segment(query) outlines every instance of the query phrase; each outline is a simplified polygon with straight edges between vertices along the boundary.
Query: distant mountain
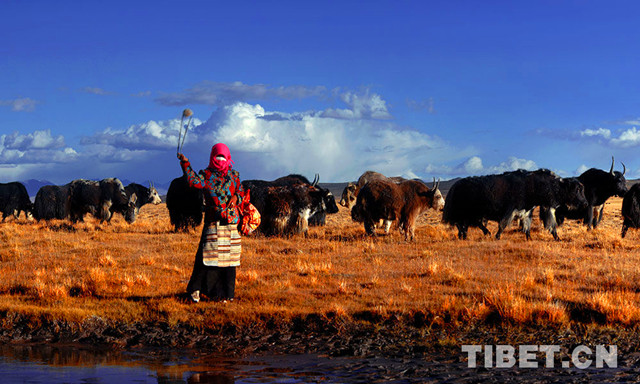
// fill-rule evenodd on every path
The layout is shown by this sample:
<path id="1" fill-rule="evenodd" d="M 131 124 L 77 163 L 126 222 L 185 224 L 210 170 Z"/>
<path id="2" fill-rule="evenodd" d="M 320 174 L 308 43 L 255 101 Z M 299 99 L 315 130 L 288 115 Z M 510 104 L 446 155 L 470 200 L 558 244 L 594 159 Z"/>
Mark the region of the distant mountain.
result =
<path id="1" fill-rule="evenodd" d="M 49 185 L 53 185 L 53 183 L 49 181 L 45 180 L 28 179 L 30 180 L 22 181 L 21 182 L 26 188 L 29 196 L 33 198 L 37 193 L 39 189 L 43 186 Z"/>

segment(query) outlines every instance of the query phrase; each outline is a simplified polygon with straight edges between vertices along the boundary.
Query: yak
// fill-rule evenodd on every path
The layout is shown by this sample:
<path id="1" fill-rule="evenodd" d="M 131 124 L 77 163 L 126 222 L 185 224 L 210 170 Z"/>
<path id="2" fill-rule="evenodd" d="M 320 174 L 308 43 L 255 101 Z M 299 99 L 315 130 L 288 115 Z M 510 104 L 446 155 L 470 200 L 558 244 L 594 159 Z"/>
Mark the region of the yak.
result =
<path id="1" fill-rule="evenodd" d="M 326 210 L 325 199 L 326 195 L 324 191 L 314 186 L 301 183 L 297 183 L 293 185 L 273 186 L 267 187 L 263 192 L 261 200 L 251 200 L 261 214 L 261 224 L 256 231 L 268 236 L 289 235 L 307 233 L 310 219 L 313 215 Z M 254 192 L 251 190 L 252 198 Z"/>
<path id="2" fill-rule="evenodd" d="M 194 228 L 200 225 L 203 219 L 204 205 L 204 196 L 202 190 L 190 187 L 188 183 L 187 176 L 183 176 L 173 179 L 169 187 L 166 198 L 166 205 L 169 212 L 170 220 L 175 232 L 182 231 L 186 231 L 190 228 Z"/>
<path id="3" fill-rule="evenodd" d="M 574 207 L 582 207 L 586 205 L 586 201 L 582 185 L 571 180 L 564 180 L 545 168 L 535 171 L 519 170 L 496 175 L 476 176 L 463 178 L 454 183 L 448 192 L 443 213 L 443 222 L 457 227 L 459 239 L 466 239 L 468 227 L 479 227 L 486 236 L 490 233 L 486 226 L 487 220 L 499 222 L 498 230 L 495 236 L 498 240 L 505 228 L 517 217 L 523 221 L 523 231 L 530 240 L 531 212 L 536 206 L 547 207 L 552 213 L 558 207 L 563 204 Z M 550 226 L 554 238 L 559 239 L 554 225 Z"/>
<path id="4" fill-rule="evenodd" d="M 623 199 L 621 211 L 623 219 L 623 223 L 621 235 L 624 239 L 629 228 L 640 228 L 640 183 L 636 183 L 628 190 Z"/>
<path id="5" fill-rule="evenodd" d="M 336 204 L 334 195 L 329 190 L 318 185 L 319 175 L 316 175 L 312 183 L 304 176 L 297 174 L 291 174 L 271 181 L 257 180 L 244 180 L 242 183 L 245 190 L 250 190 L 251 202 L 262 213 L 260 209 L 265 206 L 266 193 L 268 188 L 278 186 L 292 186 L 297 184 L 301 184 L 313 187 L 322 195 L 323 206 L 318 210 L 314 212 L 308 220 L 308 224 L 312 226 L 323 226 L 326 222 L 326 215 L 337 213 L 339 210 Z"/>
<path id="6" fill-rule="evenodd" d="M 357 182 L 355 183 L 350 182 L 344 189 L 339 204 L 349 209 L 352 209 L 356 202 L 359 191 L 365 184 L 372 180 L 384 180 L 393 182 L 397 184 L 407 179 L 400 177 L 388 177 L 380 173 L 373 171 L 366 171 L 359 177 Z M 385 233 L 388 233 L 393 222 L 389 220 L 384 220 L 382 224 L 384 227 Z"/>
<path id="7" fill-rule="evenodd" d="M 57 219 L 61 220 L 69 218 L 69 197 L 70 183 L 62 186 L 52 185 L 43 186 L 39 189 L 36 195 L 34 203 L 34 216 L 37 221 Z"/>
<path id="8" fill-rule="evenodd" d="M 98 181 L 94 181 L 81 179 L 75 180 L 70 183 L 69 194 L 69 212 L 71 221 L 75 222 L 82 221 L 85 214 L 90 213 L 102 222 L 106 221 L 110 221 L 114 212 L 122 214 L 127 222 L 131 223 L 135 221 L 137 213 L 136 206 L 137 197 L 134 193 L 131 197 L 127 197 L 124 187 L 118 178 L 109 178 Z"/>
<path id="9" fill-rule="evenodd" d="M 32 217 L 33 205 L 31 202 L 25 186 L 21 183 L 17 182 L 12 182 L 8 183 L 0 183 L 0 210 L 2 213 L 2 221 L 4 222 L 9 215 L 13 215 L 16 220 L 19 217 L 20 213 L 24 212 L 26 217 L 28 218 Z"/>
<path id="10" fill-rule="evenodd" d="M 152 204 L 157 205 L 161 203 L 161 199 L 155 187 L 150 183 L 149 189 L 140 184 L 135 183 L 131 183 L 125 187 L 125 191 L 128 198 L 135 194 L 136 195 L 136 199 L 135 206 L 138 213 L 141 207 L 147 204 Z"/>
<path id="11" fill-rule="evenodd" d="M 444 206 L 444 200 L 436 182 L 431 189 L 421 181 L 415 180 L 407 180 L 397 184 L 389 180 L 379 179 L 370 181 L 364 185 L 358 194 L 357 201 L 351 211 L 352 220 L 364 223 L 365 231 L 368 235 L 375 236 L 376 223 L 382 220 L 399 220 L 399 228 L 404 232 L 405 240 L 414 240 L 415 223 L 418 216 L 429 208 L 440 209 Z"/>
<path id="12" fill-rule="evenodd" d="M 596 228 L 603 218 L 604 204 L 609 197 L 616 196 L 623 197 L 627 191 L 625 175 L 626 168 L 623 162 L 623 172 L 614 171 L 614 165 L 615 161 L 612 156 L 612 163 L 609 172 L 594 168 L 589 169 L 576 178 L 583 185 L 587 202 L 587 206 L 578 208 L 573 208 L 562 205 L 557 209 L 555 213 L 558 225 L 562 224 L 566 218 L 571 219 L 582 220 L 588 229 Z M 540 218 L 546 223 L 548 220 L 549 212 L 545 209 L 541 209 L 540 214 Z"/>

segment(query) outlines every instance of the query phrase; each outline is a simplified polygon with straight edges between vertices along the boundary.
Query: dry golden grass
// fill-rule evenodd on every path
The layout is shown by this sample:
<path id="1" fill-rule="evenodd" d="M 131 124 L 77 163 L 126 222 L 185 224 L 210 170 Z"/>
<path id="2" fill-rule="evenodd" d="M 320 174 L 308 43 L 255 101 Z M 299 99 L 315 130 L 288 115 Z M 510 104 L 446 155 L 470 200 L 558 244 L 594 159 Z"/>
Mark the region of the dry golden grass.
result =
<path id="1" fill-rule="evenodd" d="M 107 225 L 90 219 L 74 226 L 65 221 L 42 222 L 10 221 L 0 225 L 0 311 L 74 322 L 96 316 L 125 323 L 158 321 L 207 327 L 223 324 L 259 324 L 267 319 L 286 321 L 311 314 L 348 321 L 395 318 L 413 319 L 419 316 L 429 321 L 460 326 L 470 323 L 500 322 L 553 326 L 595 321 L 612 326 L 640 325 L 640 233 L 631 230 L 625 239 L 621 239 L 620 199 L 610 199 L 605 209 L 605 218 L 598 230 L 588 231 L 575 222 L 566 223 L 559 231 L 562 241 L 557 242 L 535 221 L 531 242 L 513 227 L 499 240 L 483 236 L 480 230 L 470 229 L 468 241 L 457 241 L 455 230 L 440 224 L 440 213 L 430 211 L 418 221 L 415 242 L 406 242 L 396 229 L 388 237 L 380 232 L 377 238 L 365 237 L 362 225 L 351 221 L 349 212 L 342 207 L 338 214 L 329 216 L 326 227 L 311 228 L 309 235 L 286 238 L 244 237 L 242 265 L 238 270 L 235 302 L 230 304 L 211 302 L 190 303 L 183 295 L 191 271 L 201 229 L 186 233 L 172 233 L 165 205 L 143 207 L 136 223 L 129 225 L 119 216 Z M 489 230 L 497 230 L 494 222 Z"/>

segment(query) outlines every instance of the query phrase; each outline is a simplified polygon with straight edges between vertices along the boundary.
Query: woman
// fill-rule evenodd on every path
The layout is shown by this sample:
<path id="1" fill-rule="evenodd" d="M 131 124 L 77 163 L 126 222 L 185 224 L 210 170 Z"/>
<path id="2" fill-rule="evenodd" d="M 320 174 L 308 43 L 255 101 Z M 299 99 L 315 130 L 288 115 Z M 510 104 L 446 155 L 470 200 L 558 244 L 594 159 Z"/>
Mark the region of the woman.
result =
<path id="1" fill-rule="evenodd" d="M 187 287 L 187 291 L 194 302 L 199 302 L 201 292 L 211 299 L 220 300 L 233 300 L 235 288 L 236 267 L 240 265 L 240 257 L 241 249 L 240 236 L 237 229 L 239 218 L 239 211 L 238 207 L 242 205 L 245 194 L 237 171 L 232 169 L 233 162 L 228 147 L 221 142 L 212 147 L 209 166 L 197 173 L 192 169 L 188 159 L 181 153 L 177 155 L 180 160 L 182 169 L 186 176 L 191 187 L 204 190 L 205 204 L 204 226 L 195 260 L 193 271 Z"/>

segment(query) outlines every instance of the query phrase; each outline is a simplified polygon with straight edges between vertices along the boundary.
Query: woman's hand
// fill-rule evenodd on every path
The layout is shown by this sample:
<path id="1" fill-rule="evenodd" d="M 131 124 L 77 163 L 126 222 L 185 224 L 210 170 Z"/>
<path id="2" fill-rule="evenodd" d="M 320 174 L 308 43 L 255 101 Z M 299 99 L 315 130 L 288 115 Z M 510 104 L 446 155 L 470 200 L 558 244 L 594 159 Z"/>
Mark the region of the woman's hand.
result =
<path id="1" fill-rule="evenodd" d="M 188 159 L 184 154 L 180 153 L 179 154 L 178 152 L 177 157 L 181 162 L 187 162 L 188 160 Z"/>

